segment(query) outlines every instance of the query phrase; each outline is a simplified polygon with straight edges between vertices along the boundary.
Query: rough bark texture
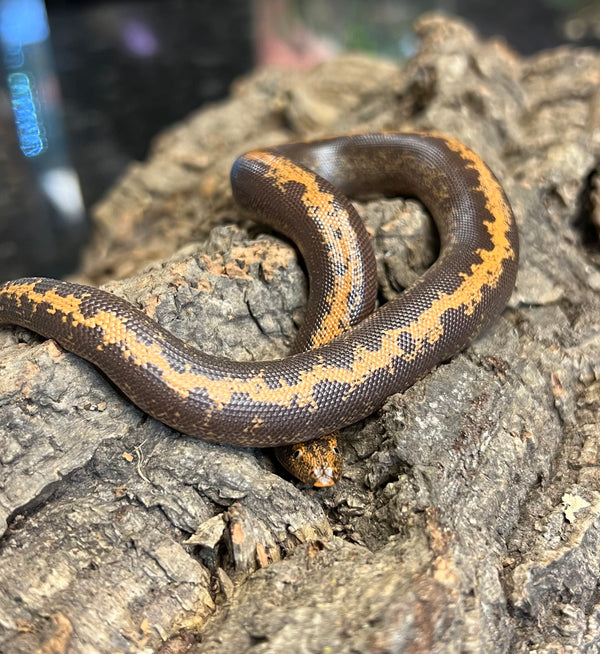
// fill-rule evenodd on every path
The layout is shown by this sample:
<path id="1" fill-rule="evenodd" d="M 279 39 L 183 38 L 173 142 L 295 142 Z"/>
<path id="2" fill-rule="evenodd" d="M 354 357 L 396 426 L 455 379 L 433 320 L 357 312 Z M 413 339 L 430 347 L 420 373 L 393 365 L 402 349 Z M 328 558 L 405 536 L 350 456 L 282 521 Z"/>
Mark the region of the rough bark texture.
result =
<path id="1" fill-rule="evenodd" d="M 600 255 L 593 217 L 598 221 L 598 183 L 593 174 L 600 145 L 600 53 L 564 48 L 523 60 L 496 41 L 483 42 L 461 23 L 430 15 L 419 22 L 420 52 L 404 66 L 350 54 L 307 73 L 260 71 L 237 84 L 229 101 L 201 111 L 160 137 L 148 162 L 134 166 L 96 211 L 97 234 L 82 276 L 97 282 L 123 277 L 107 287 L 135 302 L 172 331 L 207 351 L 241 359 L 283 356 L 301 319 L 306 284 L 292 247 L 247 225 L 232 204 L 227 172 L 235 156 L 251 147 L 336 133 L 393 129 L 434 129 L 460 138 L 482 155 L 505 185 L 521 227 L 522 260 L 517 288 L 503 317 L 467 351 L 388 402 L 380 412 L 344 433 L 345 477 L 333 490 L 301 489 L 280 474 L 266 452 L 226 448 L 183 437 L 142 414 L 88 364 L 21 329 L 1 329 L 0 424 L 0 651 L 14 653 L 49 652 L 377 652 L 599 652 L 600 646 Z M 434 259 L 436 242 L 432 224 L 417 202 L 397 199 L 358 205 L 374 236 L 383 299 L 393 297 Z"/>

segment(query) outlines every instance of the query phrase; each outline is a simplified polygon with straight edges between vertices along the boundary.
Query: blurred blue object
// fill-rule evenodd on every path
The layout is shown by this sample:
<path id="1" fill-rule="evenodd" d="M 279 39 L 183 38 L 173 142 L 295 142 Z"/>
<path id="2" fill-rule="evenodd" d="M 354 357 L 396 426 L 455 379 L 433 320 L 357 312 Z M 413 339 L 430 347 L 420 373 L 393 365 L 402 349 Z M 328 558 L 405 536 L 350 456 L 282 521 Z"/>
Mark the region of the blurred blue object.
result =
<path id="1" fill-rule="evenodd" d="M 40 119 L 40 109 L 39 104 L 34 96 L 30 78 L 25 72 L 14 72 L 7 75 L 8 87 L 18 136 L 21 150 L 26 157 L 31 157 L 43 153 L 47 148 L 47 140 L 43 124 Z"/>
<path id="2" fill-rule="evenodd" d="M 8 96 L 13 116 L 13 128 L 21 153 L 9 150 L 15 139 L 1 139 L 0 174 L 7 167 L 12 169 L 9 174 L 1 174 L 2 183 L 12 183 L 12 188 L 3 189 L 2 197 L 10 203 L 0 201 L 0 277 L 4 278 L 31 273 L 50 274 L 63 274 L 76 264 L 76 252 L 86 234 L 86 216 L 77 174 L 71 165 L 65 141 L 59 87 L 55 73 L 49 38 L 50 34 L 44 3 L 40 0 L 0 0 L 0 46 Z M 9 128 L 3 124 L 2 132 Z"/>
<path id="3" fill-rule="evenodd" d="M 0 10 L 0 37 L 6 46 L 12 45 L 16 48 L 20 48 L 25 45 L 42 42 L 49 38 L 49 31 L 44 4 L 41 0 L 3 0 Z"/>

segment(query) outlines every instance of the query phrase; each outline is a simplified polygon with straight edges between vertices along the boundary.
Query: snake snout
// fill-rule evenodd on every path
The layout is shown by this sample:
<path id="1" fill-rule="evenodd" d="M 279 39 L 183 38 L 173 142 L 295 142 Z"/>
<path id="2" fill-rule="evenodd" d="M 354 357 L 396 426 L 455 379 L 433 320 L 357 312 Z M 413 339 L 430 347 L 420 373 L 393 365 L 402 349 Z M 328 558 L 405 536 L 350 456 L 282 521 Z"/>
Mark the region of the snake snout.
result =
<path id="1" fill-rule="evenodd" d="M 316 487 L 328 487 L 333 485 L 341 478 L 343 458 L 337 440 L 337 432 L 314 440 L 287 446 L 277 447 L 275 451 L 277 458 L 286 469 L 301 481 Z"/>
<path id="2" fill-rule="evenodd" d="M 313 477 L 314 479 L 313 486 L 321 488 L 333 486 L 336 481 L 336 477 L 334 472 L 330 466 L 326 468 L 317 468 L 313 470 Z"/>

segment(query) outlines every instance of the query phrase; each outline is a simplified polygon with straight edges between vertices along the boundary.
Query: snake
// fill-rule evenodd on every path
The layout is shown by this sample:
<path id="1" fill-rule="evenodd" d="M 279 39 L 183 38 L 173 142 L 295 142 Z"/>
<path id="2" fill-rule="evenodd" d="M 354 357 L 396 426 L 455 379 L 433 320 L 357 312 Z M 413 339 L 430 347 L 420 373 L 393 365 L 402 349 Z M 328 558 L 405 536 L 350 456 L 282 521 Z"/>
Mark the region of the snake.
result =
<path id="1" fill-rule="evenodd" d="M 437 366 L 468 346 L 480 332 L 499 318 L 514 288 L 518 268 L 519 244 L 516 221 L 505 192 L 491 170 L 477 154 L 455 138 L 432 132 L 383 132 L 332 137 L 252 150 L 238 157 L 231 170 L 232 195 L 241 208 L 295 242 L 306 264 L 310 289 L 305 320 L 290 355 L 276 360 L 240 362 L 208 355 L 175 337 L 128 301 L 93 286 L 40 277 L 11 280 L 0 285 L 0 325 L 18 325 L 58 342 L 62 347 L 97 366 L 139 409 L 183 434 L 233 446 L 280 448 L 288 459 L 286 466 L 302 481 L 328 487 L 340 477 L 335 461 L 340 451 L 334 434 L 377 411 L 391 394 L 403 392 Z M 371 196 L 404 196 L 417 198 L 431 214 L 439 234 L 439 257 L 417 280 L 394 299 L 374 309 L 377 297 L 375 260 L 370 239 L 349 198 L 367 198 Z M 335 462 L 312 464 L 323 448 Z"/>

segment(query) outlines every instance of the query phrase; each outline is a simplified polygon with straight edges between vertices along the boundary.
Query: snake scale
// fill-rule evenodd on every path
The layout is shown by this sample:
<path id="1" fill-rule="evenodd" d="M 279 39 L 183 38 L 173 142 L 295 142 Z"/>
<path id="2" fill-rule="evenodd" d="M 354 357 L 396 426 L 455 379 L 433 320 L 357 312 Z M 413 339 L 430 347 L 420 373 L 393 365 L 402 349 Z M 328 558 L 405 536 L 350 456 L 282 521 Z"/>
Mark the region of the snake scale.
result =
<path id="1" fill-rule="evenodd" d="M 514 287 L 518 265 L 518 234 L 512 210 L 501 186 L 480 157 L 457 140 L 434 133 L 403 133 L 399 132 L 338 137 L 247 152 L 234 163 L 231 176 L 234 197 L 241 206 L 294 240 L 305 260 L 309 275 L 310 293 L 305 323 L 289 358 L 263 362 L 237 362 L 209 356 L 183 343 L 125 300 L 97 288 L 39 277 L 13 280 L 0 285 L 0 324 L 18 324 L 51 339 L 97 366 L 142 410 L 184 434 L 231 445 L 262 447 L 290 446 L 287 466 L 303 480 L 325 487 L 340 477 L 335 463 L 319 463 L 315 474 L 313 459 L 323 446 L 338 455 L 337 443 L 328 435 L 373 413 L 391 394 L 403 391 L 441 362 L 466 347 L 479 332 L 499 317 Z M 414 196 L 431 212 L 440 235 L 440 255 L 434 264 L 398 298 L 373 311 L 376 296 L 374 258 L 366 232 L 347 197 L 361 197 L 375 194 Z M 299 444 L 324 436 L 314 456 Z"/>

